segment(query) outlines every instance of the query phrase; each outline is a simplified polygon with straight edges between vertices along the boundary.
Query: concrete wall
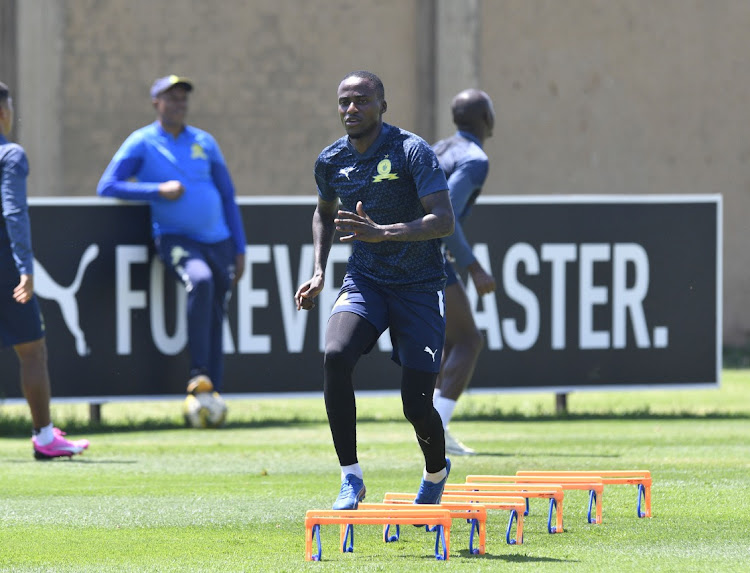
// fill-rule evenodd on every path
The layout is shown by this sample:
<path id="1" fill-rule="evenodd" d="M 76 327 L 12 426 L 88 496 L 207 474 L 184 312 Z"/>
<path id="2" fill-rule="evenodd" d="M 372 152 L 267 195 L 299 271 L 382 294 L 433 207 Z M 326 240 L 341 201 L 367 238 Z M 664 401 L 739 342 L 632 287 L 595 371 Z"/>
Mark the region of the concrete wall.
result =
<path id="1" fill-rule="evenodd" d="M 750 125 L 750 76 L 747 72 L 747 55 L 750 51 L 750 3 L 743 0 L 639 0 L 617 1 L 577 0 L 508 0 L 482 2 L 481 84 L 494 98 L 498 115 L 496 135 L 485 148 L 493 161 L 487 192 L 525 194 L 658 193 L 722 193 L 724 202 L 724 336 L 726 344 L 746 344 L 750 333 Z"/>
<path id="2" fill-rule="evenodd" d="M 336 113 L 335 90 L 342 76 L 353 69 L 370 69 L 383 77 L 389 106 L 386 120 L 434 139 L 451 133 L 448 105 L 456 90 L 476 84 L 493 96 L 498 114 L 496 134 L 485 146 L 493 164 L 485 192 L 510 194 L 595 193 L 722 193 L 724 197 L 724 333 L 727 344 L 745 344 L 750 334 L 750 305 L 745 304 L 750 286 L 750 137 L 750 82 L 746 62 L 750 47 L 750 4 L 745 0 L 251 0 L 107 0 L 36 0 L 17 2 L 19 140 L 29 149 L 33 170 L 31 195 L 92 195 L 101 172 L 123 139 L 134 129 L 154 119 L 147 91 L 154 77 L 173 72 L 193 77 L 196 87 L 191 103 L 191 123 L 213 132 L 222 147 L 241 195 L 314 194 L 312 166 L 319 149 L 342 134 Z"/>

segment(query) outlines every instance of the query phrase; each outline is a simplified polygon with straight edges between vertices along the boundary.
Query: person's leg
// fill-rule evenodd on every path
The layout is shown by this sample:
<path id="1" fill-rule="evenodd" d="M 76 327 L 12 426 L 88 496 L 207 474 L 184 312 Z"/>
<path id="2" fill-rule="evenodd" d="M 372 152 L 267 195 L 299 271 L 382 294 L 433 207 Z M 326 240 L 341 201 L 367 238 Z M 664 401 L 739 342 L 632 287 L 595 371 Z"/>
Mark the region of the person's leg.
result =
<path id="1" fill-rule="evenodd" d="M 327 414 L 336 452 L 341 466 L 348 466 L 358 463 L 356 449 L 356 405 L 352 377 L 353 369 L 361 355 L 367 352 L 375 343 L 379 335 L 378 331 L 370 322 L 358 315 L 350 312 L 339 312 L 332 315 L 327 325 L 324 364 L 324 396 Z"/>
<path id="2" fill-rule="evenodd" d="M 437 382 L 433 400 L 435 407 L 440 415 L 445 432 L 446 452 L 455 455 L 472 455 L 476 452 L 453 437 L 448 428 L 459 398 L 471 380 L 479 354 L 483 345 L 483 339 L 475 324 L 468 299 L 463 285 L 459 280 L 446 288 L 446 342 L 443 352 L 440 375 Z"/>
<path id="3" fill-rule="evenodd" d="M 333 505 L 334 510 L 355 509 L 366 494 L 362 471 L 359 465 L 357 455 L 356 420 L 356 405 L 352 377 L 353 370 L 360 356 L 370 350 L 377 340 L 379 332 L 370 322 L 358 315 L 350 312 L 339 312 L 332 315 L 327 325 L 324 364 L 324 397 L 329 424 L 336 452 L 340 463 L 342 484 L 339 494 Z"/>
<path id="4" fill-rule="evenodd" d="M 446 308 L 446 342 L 444 350 L 440 376 L 436 387 L 439 388 L 441 397 L 451 400 L 457 401 L 471 380 L 479 354 L 483 346 L 483 339 L 475 324 L 469 301 L 462 283 L 458 282 L 446 288 L 445 292 Z"/>
<path id="5" fill-rule="evenodd" d="M 210 319 L 208 373 L 216 391 L 221 392 L 223 388 L 224 360 L 223 343 L 223 327 L 231 294 L 235 260 L 233 242 L 229 239 L 218 244 L 207 246 L 206 260 L 210 263 L 213 283 L 213 294 Z"/>
<path id="6" fill-rule="evenodd" d="M 82 452 L 89 447 L 89 440 L 69 440 L 64 437 L 65 433 L 54 427 L 51 420 L 50 411 L 51 390 L 47 362 L 47 351 L 45 337 L 36 340 L 17 344 L 13 346 L 19 360 L 22 391 L 29 405 L 34 432 L 32 438 L 34 454 L 37 459 L 43 460 L 59 457 L 68 457 Z"/>
<path id="7" fill-rule="evenodd" d="M 438 413 L 432 404 L 432 390 L 435 384 L 436 373 L 412 369 L 404 366 L 402 373 L 401 393 L 404 415 L 414 428 L 418 443 L 424 455 L 426 472 L 432 474 L 438 473 L 446 467 L 444 438 L 442 424 Z"/>
<path id="8" fill-rule="evenodd" d="M 433 391 L 439 371 L 445 336 L 444 291 L 426 292 L 391 291 L 389 301 L 391 339 L 393 344 L 392 358 L 402 367 L 401 393 L 404 415 L 412 425 L 425 459 L 423 477 L 415 503 L 439 503 L 450 469 L 450 461 L 445 458 L 445 448 L 444 433 L 440 417 L 433 404 Z"/>
<path id="9" fill-rule="evenodd" d="M 190 375 L 191 379 L 201 374 L 209 375 L 209 364 L 211 333 L 211 319 L 214 295 L 213 274 L 197 244 L 185 238 L 170 235 L 158 237 L 156 245 L 160 258 L 173 275 L 177 277 L 186 289 L 187 299 L 188 352 L 190 357 Z"/>
<path id="10" fill-rule="evenodd" d="M 34 430 L 37 431 L 51 424 L 50 413 L 50 403 L 51 393 L 47 362 L 47 351 L 45 337 L 40 339 L 15 345 L 13 347 L 19 360 L 21 384 L 21 388 L 29 406 Z"/>
<path id="11" fill-rule="evenodd" d="M 431 391 L 434 387 L 437 373 L 416 370 L 404 367 L 401 390 L 404 413 L 414 428 L 418 442 L 425 458 L 425 466 L 421 483 L 415 500 L 416 504 L 439 504 L 451 468 L 450 460 L 445 457 L 446 452 L 443 429 L 439 414 L 433 406 Z"/>

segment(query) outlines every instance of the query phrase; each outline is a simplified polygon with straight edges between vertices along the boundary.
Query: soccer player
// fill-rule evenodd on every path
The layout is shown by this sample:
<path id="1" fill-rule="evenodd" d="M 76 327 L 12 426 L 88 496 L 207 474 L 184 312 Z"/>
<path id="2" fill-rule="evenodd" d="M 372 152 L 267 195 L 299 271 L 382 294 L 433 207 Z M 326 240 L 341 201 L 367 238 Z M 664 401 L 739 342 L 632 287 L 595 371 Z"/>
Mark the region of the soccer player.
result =
<path id="1" fill-rule="evenodd" d="M 102 176 L 97 189 L 99 195 L 124 199 L 149 201 L 151 211 L 153 236 L 157 251 L 164 264 L 183 284 L 187 293 L 188 348 L 190 357 L 190 370 L 187 388 L 190 393 L 222 390 L 224 364 L 222 335 L 226 307 L 233 287 L 244 272 L 246 239 L 232 181 L 220 148 L 214 138 L 207 132 L 186 124 L 188 97 L 194 86 L 188 79 L 173 75 L 156 79 L 149 92 L 157 117 L 156 121 L 133 132 L 120 147 Z"/>
<path id="2" fill-rule="evenodd" d="M 22 391 L 29 405 L 33 427 L 32 443 L 35 458 L 42 460 L 79 454 L 89 447 L 89 440 L 67 440 L 64 432 L 53 426 L 50 415 L 50 399 L 51 393 L 44 325 L 37 298 L 34 292 L 33 258 L 30 223 L 27 205 L 26 185 L 29 167 L 24 148 L 6 139 L 12 129 L 14 114 L 12 99 L 7 85 L 0 82 L 0 194 L 2 201 L 2 217 L 0 221 L 0 347 L 12 346 L 19 359 Z"/>
<path id="3" fill-rule="evenodd" d="M 314 167 L 319 198 L 312 225 L 315 259 L 313 277 L 301 285 L 295 295 L 297 309 L 310 309 L 324 285 L 326 266 L 335 231 L 341 232 L 340 241 L 353 246 L 343 284 L 328 322 L 325 339 L 324 374 L 324 396 L 330 429 L 341 468 L 342 485 L 333 509 L 354 509 L 365 496 L 366 489 L 357 456 L 356 409 L 352 372 L 360 357 L 370 351 L 381 334 L 389 327 L 393 348 L 392 359 L 402 367 L 401 388 L 404 415 L 413 426 L 426 463 L 415 503 L 439 503 L 450 468 L 450 461 L 446 459 L 442 423 L 431 401 L 444 340 L 444 264 L 439 239 L 453 232 L 454 219 L 446 180 L 436 157 L 425 141 L 413 134 L 383 122 L 382 117 L 387 109 L 383 84 L 377 76 L 364 70 L 347 74 L 338 87 L 338 110 L 346 135 L 321 151 Z"/>
<path id="4" fill-rule="evenodd" d="M 452 436 L 448 429 L 457 401 L 471 379 L 484 340 L 476 326 L 464 286 L 453 267 L 468 271 L 479 295 L 491 293 L 496 289 L 495 280 L 483 268 L 474 256 L 463 231 L 463 226 L 486 179 L 489 167 L 488 157 L 482 148 L 485 140 L 492 135 L 495 117 L 492 100 L 485 92 L 475 89 L 467 89 L 456 95 L 452 102 L 452 113 L 457 132 L 449 138 L 437 142 L 433 148 L 448 179 L 451 201 L 456 218 L 454 234 L 443 239 L 446 250 L 445 270 L 448 277 L 446 285 L 446 336 L 441 369 L 434 393 L 434 404 L 441 417 L 445 432 L 446 453 L 457 455 L 472 455 L 477 453 Z"/>

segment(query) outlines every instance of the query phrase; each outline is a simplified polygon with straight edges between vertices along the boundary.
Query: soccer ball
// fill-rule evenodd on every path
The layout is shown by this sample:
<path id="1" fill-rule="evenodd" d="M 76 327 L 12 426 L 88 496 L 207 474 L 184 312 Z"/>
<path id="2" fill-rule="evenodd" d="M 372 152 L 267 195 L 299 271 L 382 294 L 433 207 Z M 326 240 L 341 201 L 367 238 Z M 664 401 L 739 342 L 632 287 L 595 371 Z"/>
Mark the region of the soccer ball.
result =
<path id="1" fill-rule="evenodd" d="M 195 428 L 217 428 L 223 425 L 225 421 L 227 413 L 227 408 L 226 404 L 221 396 L 218 392 L 201 392 L 194 394 L 188 394 L 183 404 L 183 412 L 186 425 Z"/>

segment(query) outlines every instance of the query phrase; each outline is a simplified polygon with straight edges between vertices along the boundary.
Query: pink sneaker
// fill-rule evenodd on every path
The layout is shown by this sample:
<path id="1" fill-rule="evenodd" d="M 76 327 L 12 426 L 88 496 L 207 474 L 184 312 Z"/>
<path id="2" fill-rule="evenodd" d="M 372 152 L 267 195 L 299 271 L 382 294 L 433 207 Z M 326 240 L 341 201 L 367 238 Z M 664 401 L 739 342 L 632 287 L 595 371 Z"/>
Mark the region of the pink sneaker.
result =
<path id="1" fill-rule="evenodd" d="M 85 439 L 77 440 L 68 440 L 64 437 L 66 434 L 58 428 L 53 428 L 54 440 L 48 444 L 43 446 L 37 443 L 36 436 L 32 437 L 34 453 L 34 457 L 39 460 L 43 460 L 66 456 L 70 457 L 75 454 L 79 454 L 89 447 L 89 441 Z"/>

